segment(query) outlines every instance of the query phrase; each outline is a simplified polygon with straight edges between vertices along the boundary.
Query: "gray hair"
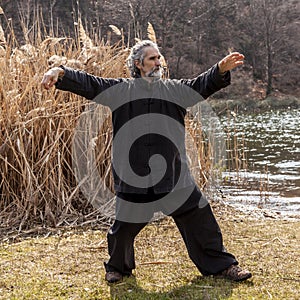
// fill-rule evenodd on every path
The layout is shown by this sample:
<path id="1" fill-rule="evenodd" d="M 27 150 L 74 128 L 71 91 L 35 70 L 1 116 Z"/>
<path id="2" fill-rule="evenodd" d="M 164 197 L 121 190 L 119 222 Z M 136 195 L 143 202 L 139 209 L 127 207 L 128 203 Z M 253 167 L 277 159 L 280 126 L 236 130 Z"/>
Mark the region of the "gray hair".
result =
<path id="1" fill-rule="evenodd" d="M 132 48 L 130 53 L 127 59 L 127 66 L 129 70 L 131 75 L 133 78 L 137 78 L 141 76 L 140 71 L 136 66 L 134 62 L 136 61 L 134 60 L 138 60 L 142 63 L 145 56 L 145 51 L 143 50 L 147 47 L 151 47 L 155 48 L 160 54 L 160 52 L 156 43 L 155 43 L 150 40 L 143 40 L 138 42 L 132 47 Z"/>

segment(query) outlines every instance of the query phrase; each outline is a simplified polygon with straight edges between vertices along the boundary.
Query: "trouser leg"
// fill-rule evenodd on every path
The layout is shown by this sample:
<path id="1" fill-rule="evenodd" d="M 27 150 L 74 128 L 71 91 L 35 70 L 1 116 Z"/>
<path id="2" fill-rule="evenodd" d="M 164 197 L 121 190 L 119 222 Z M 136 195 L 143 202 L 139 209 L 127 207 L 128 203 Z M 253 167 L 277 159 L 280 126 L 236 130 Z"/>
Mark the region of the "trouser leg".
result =
<path id="1" fill-rule="evenodd" d="M 147 222 L 140 223 L 126 222 L 116 219 L 114 223 L 109 230 L 107 235 L 108 247 L 108 251 L 111 258 L 105 264 L 106 271 L 117 271 L 125 275 L 130 275 L 135 267 L 134 248 L 134 240 L 137 235 L 147 224 Z M 117 194 L 118 198 L 123 200 L 137 203 L 141 203 L 146 202 L 155 198 L 153 194 L 144 194 L 124 193 L 118 192 Z M 128 213 L 134 214 L 137 212 L 133 211 Z"/>
<path id="2" fill-rule="evenodd" d="M 129 223 L 116 220 L 109 230 L 107 236 L 108 246 L 108 250 L 110 257 L 109 261 L 105 263 L 104 262 L 106 271 L 117 271 L 125 275 L 131 275 L 132 271 L 135 267 L 134 250 L 134 240 L 136 236 L 148 223 Z"/>
<path id="3" fill-rule="evenodd" d="M 222 233 L 209 204 L 201 208 L 198 206 L 191 209 L 178 215 L 177 214 L 172 216 L 184 240 L 189 255 L 191 259 L 203 275 L 208 275 L 215 274 L 228 268 L 230 265 L 238 263 L 234 256 L 226 251 L 223 245 Z M 190 197 L 196 197 L 200 200 L 202 194 L 197 188 Z M 187 201 L 195 202 L 191 198 Z"/>

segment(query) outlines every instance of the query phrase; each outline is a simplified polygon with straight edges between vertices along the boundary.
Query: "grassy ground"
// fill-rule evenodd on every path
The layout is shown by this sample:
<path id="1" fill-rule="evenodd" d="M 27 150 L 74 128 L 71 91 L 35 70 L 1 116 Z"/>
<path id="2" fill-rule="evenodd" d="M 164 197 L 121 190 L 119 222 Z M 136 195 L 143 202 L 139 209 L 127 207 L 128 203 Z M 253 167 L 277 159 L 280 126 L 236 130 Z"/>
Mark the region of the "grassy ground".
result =
<path id="1" fill-rule="evenodd" d="M 88 229 L 62 229 L 54 234 L 18 238 L 7 242 L 3 236 L 0 248 L 0 299 L 155 299 L 300 299 L 299 242 L 300 222 L 274 219 L 255 219 L 237 212 L 227 207 L 222 207 L 214 205 L 214 210 L 223 231 L 224 241 L 228 250 L 236 255 L 241 265 L 252 271 L 253 278 L 243 283 L 232 283 L 222 279 L 216 279 L 209 277 L 202 277 L 189 259 L 181 238 L 172 220 L 167 218 L 159 223 L 152 223 L 143 230 L 136 240 L 136 258 L 137 266 L 134 278 L 128 278 L 121 283 L 113 286 L 107 285 L 104 280 L 103 260 L 107 259 L 105 231 Z"/>

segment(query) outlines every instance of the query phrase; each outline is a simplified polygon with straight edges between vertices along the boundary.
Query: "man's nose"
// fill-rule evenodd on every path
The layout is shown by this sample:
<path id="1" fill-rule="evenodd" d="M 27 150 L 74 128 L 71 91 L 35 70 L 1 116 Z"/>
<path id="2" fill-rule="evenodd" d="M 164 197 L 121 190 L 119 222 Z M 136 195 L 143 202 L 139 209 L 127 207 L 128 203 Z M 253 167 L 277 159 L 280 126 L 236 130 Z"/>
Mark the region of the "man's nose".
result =
<path id="1" fill-rule="evenodd" d="M 161 64 L 161 63 L 160 59 L 156 59 L 156 64 L 155 62 L 156 66 L 160 66 Z"/>

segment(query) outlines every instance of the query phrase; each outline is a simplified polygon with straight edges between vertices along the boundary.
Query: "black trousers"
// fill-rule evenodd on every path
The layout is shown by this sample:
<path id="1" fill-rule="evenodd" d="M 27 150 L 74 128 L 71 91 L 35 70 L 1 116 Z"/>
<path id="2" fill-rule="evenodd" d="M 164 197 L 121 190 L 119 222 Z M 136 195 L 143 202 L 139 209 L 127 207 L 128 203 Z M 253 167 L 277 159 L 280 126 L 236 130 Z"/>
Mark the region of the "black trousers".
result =
<path id="1" fill-rule="evenodd" d="M 182 236 L 188 252 L 189 256 L 200 272 L 204 275 L 216 274 L 224 270 L 233 264 L 239 264 L 234 256 L 226 251 L 223 245 L 223 241 L 221 231 L 214 216 L 210 206 L 207 202 L 203 202 L 203 196 L 197 186 L 187 201 L 178 209 L 174 213 L 170 214 L 174 220 Z M 104 263 L 106 271 L 117 271 L 125 275 L 130 275 L 135 268 L 134 249 L 134 240 L 137 235 L 148 223 L 132 223 L 116 220 L 109 230 L 107 236 L 110 259 Z M 134 201 L 143 198 L 148 198 L 152 195 L 130 194 L 125 194 L 119 193 L 119 196 L 126 200 L 131 198 Z M 206 205 L 203 207 L 203 203 Z"/>

